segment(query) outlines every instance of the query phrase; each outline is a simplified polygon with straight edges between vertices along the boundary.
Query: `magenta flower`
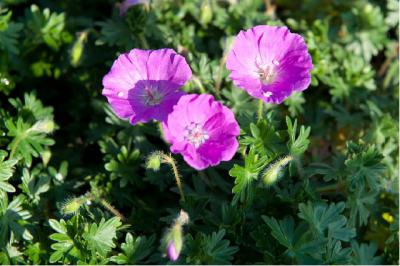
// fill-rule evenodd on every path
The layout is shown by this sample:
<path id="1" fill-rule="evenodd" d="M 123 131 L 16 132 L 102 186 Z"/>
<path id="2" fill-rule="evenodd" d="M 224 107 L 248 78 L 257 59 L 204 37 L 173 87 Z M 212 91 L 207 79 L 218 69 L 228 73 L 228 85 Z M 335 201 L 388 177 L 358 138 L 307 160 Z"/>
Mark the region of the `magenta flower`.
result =
<path id="1" fill-rule="evenodd" d="M 184 58 L 171 49 L 147 50 L 133 49 L 128 53 L 120 55 L 113 65 L 110 71 L 103 79 L 103 84 L 104 88 L 102 94 L 107 97 L 109 103 L 116 114 L 123 119 L 129 119 L 132 124 L 139 122 L 146 122 L 153 119 L 160 121 L 164 121 L 172 110 L 173 107 L 184 93 L 180 88 L 190 79 L 192 73 Z"/>
<path id="2" fill-rule="evenodd" d="M 119 5 L 120 15 L 120 16 L 124 16 L 129 8 L 135 5 L 142 4 L 148 4 L 149 2 L 149 0 L 125 0 Z"/>
<path id="3" fill-rule="evenodd" d="M 170 148 L 171 152 L 176 153 L 181 153 L 184 159 L 189 165 L 198 170 L 204 169 L 210 166 L 214 166 L 218 164 L 222 161 L 230 161 L 238 149 L 238 142 L 236 138 L 240 134 L 240 129 L 232 111 L 214 99 L 212 95 L 203 94 L 201 95 L 191 94 L 182 96 L 169 115 L 167 120 L 163 124 L 165 139 L 172 144 Z"/>
<path id="4" fill-rule="evenodd" d="M 179 254 L 176 249 L 174 243 L 174 241 L 172 240 L 168 243 L 167 250 L 167 256 L 168 256 L 170 260 L 175 261 L 178 259 L 179 255 Z"/>
<path id="5" fill-rule="evenodd" d="M 311 79 L 310 72 L 313 67 L 311 58 L 304 40 L 300 35 L 290 32 L 287 27 L 267 26 L 256 26 L 246 31 L 242 31 L 238 34 L 228 55 L 226 65 L 227 69 L 231 72 L 229 76 L 235 85 L 247 91 L 251 96 L 261 99 L 265 102 L 269 102 L 279 104 L 288 97 L 295 91 L 303 91 L 310 85 Z"/>

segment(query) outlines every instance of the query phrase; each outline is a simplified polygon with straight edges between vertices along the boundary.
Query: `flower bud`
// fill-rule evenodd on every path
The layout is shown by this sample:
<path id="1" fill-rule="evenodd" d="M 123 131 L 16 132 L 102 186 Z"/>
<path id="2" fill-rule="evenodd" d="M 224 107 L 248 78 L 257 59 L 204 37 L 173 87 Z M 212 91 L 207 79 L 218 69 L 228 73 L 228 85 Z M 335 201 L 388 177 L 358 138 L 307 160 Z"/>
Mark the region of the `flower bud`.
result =
<path id="1" fill-rule="evenodd" d="M 166 235 L 166 244 L 167 242 L 166 249 L 166 253 L 169 259 L 173 261 L 177 260 L 180 254 L 183 245 L 182 228 L 181 224 L 177 222 L 176 222 Z"/>
<path id="2" fill-rule="evenodd" d="M 210 5 L 211 4 L 207 2 L 209 1 L 204 1 L 201 7 L 200 12 L 200 22 L 205 25 L 207 25 L 212 19 L 213 13 L 212 9 Z"/>
<path id="3" fill-rule="evenodd" d="M 73 214 L 77 212 L 81 208 L 82 204 L 86 201 L 86 199 L 78 198 L 73 198 L 65 201 L 64 205 L 63 203 L 62 212 L 66 215 Z"/>
<path id="4" fill-rule="evenodd" d="M 175 241 L 171 240 L 168 245 L 167 248 L 167 256 L 168 256 L 170 260 L 175 261 L 178 259 L 179 255 L 176 250 L 175 245 L 174 247 L 174 242 Z"/>
<path id="5" fill-rule="evenodd" d="M 37 121 L 30 129 L 30 131 L 32 131 L 40 133 L 47 133 L 45 134 L 51 133 L 53 132 L 55 128 L 55 124 L 54 121 L 50 120 L 39 120 L 41 121 Z"/>
<path id="6" fill-rule="evenodd" d="M 146 167 L 147 169 L 151 169 L 155 171 L 158 171 L 160 167 L 161 163 L 161 153 L 157 151 L 158 152 L 154 152 L 148 156 L 146 163 Z"/>
<path id="7" fill-rule="evenodd" d="M 171 261 L 176 261 L 179 257 L 183 244 L 183 225 L 188 223 L 189 219 L 189 218 L 188 214 L 184 211 L 182 209 L 179 215 L 175 220 L 173 225 L 167 232 L 164 238 L 164 244 L 166 248 L 166 254 Z"/>
<path id="8" fill-rule="evenodd" d="M 286 156 L 269 165 L 263 175 L 262 174 L 262 179 L 267 186 L 273 185 L 280 177 L 281 171 L 293 158 L 292 156 Z"/>
<path id="9" fill-rule="evenodd" d="M 70 61 L 72 66 L 75 67 L 79 64 L 82 58 L 84 47 L 87 37 L 87 32 L 81 32 L 72 47 L 70 53 Z"/>

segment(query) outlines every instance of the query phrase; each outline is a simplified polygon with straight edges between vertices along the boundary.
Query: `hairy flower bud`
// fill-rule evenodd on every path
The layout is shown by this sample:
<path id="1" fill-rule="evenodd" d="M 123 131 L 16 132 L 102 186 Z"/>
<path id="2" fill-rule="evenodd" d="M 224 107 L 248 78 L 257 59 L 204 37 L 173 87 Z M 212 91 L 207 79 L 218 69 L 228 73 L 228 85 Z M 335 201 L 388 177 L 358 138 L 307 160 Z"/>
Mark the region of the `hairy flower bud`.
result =
<path id="1" fill-rule="evenodd" d="M 263 175 L 262 174 L 262 179 L 264 183 L 268 186 L 272 185 L 279 179 L 281 172 L 281 170 L 294 158 L 291 156 L 286 156 L 269 165 Z"/>
<path id="2" fill-rule="evenodd" d="M 74 213 L 78 212 L 78 211 L 86 200 L 86 198 L 73 198 L 65 201 L 62 207 L 62 212 L 66 215 L 74 214 Z"/>
<path id="3" fill-rule="evenodd" d="M 162 158 L 161 159 L 162 153 L 157 151 L 149 155 L 146 162 L 146 167 L 147 169 L 151 169 L 155 171 L 158 171 L 160 167 Z"/>

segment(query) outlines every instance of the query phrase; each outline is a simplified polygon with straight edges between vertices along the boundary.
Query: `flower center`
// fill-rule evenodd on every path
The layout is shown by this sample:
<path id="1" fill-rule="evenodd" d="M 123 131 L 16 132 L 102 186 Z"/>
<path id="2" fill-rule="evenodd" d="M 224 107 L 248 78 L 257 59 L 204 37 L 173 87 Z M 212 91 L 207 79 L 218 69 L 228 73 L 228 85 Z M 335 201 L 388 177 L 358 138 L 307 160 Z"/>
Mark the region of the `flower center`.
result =
<path id="1" fill-rule="evenodd" d="M 280 62 L 276 59 L 272 60 L 271 64 L 264 64 L 259 61 L 261 61 L 260 59 L 256 59 L 256 65 L 258 69 L 256 73 L 259 79 L 264 85 L 268 85 L 274 82 L 276 78 L 277 74 L 277 66 L 279 66 Z"/>
<path id="2" fill-rule="evenodd" d="M 152 106 L 158 105 L 161 101 L 164 95 L 159 91 L 157 87 L 154 87 L 150 85 L 146 85 L 144 88 L 143 97 L 145 105 Z"/>
<path id="3" fill-rule="evenodd" d="M 201 146 L 209 137 L 208 132 L 204 130 L 200 124 L 196 123 L 192 123 L 188 126 L 186 126 L 185 130 L 185 134 L 184 138 L 193 145 L 197 148 Z"/>

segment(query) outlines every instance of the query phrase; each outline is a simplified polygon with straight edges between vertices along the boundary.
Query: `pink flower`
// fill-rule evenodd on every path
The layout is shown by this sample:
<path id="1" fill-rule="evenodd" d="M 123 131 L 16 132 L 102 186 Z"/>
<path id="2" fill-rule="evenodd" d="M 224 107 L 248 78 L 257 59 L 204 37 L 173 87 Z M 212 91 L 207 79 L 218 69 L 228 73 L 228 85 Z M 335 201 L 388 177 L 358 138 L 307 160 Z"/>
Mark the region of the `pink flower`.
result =
<path id="1" fill-rule="evenodd" d="M 129 8 L 132 6 L 140 4 L 148 4 L 149 2 L 149 0 L 126 0 L 122 2 L 119 7 L 120 11 L 120 16 L 124 16 Z"/>
<path id="2" fill-rule="evenodd" d="M 230 161 L 238 149 L 238 142 L 236 138 L 240 134 L 240 129 L 232 111 L 214 99 L 212 95 L 203 94 L 201 95 L 191 94 L 182 96 L 169 115 L 167 120 L 163 123 L 163 127 L 166 140 L 171 144 L 170 150 L 174 153 L 178 153 L 182 154 L 184 159 L 189 165 L 198 170 L 204 169 L 210 166 L 214 166 L 218 164 L 222 161 Z"/>
<path id="3" fill-rule="evenodd" d="M 167 248 L 167 256 L 171 259 L 169 260 L 176 261 L 178 259 L 179 255 L 179 253 L 177 253 L 177 251 L 174 245 L 174 241 L 172 240 L 171 240 L 168 245 Z"/>
<path id="4" fill-rule="evenodd" d="M 191 78 L 192 73 L 184 58 L 171 49 L 147 50 L 133 49 L 128 53 L 120 55 L 113 65 L 110 71 L 103 79 L 103 84 L 104 88 L 102 94 L 107 97 L 109 103 L 116 114 L 123 119 L 129 119 L 132 124 L 140 122 L 146 122 L 153 119 L 160 121 L 164 121 L 172 110 L 173 107 L 184 93 L 180 88 Z"/>
<path id="5" fill-rule="evenodd" d="M 311 58 L 304 40 L 300 35 L 290 32 L 287 27 L 267 26 L 256 26 L 246 31 L 242 31 L 238 34 L 228 55 L 226 66 L 230 73 L 230 77 L 235 85 L 247 91 L 251 96 L 261 99 L 265 102 L 269 102 L 279 104 L 296 91 L 303 91 L 309 87 L 311 80 L 310 72 L 313 67 Z"/>

